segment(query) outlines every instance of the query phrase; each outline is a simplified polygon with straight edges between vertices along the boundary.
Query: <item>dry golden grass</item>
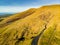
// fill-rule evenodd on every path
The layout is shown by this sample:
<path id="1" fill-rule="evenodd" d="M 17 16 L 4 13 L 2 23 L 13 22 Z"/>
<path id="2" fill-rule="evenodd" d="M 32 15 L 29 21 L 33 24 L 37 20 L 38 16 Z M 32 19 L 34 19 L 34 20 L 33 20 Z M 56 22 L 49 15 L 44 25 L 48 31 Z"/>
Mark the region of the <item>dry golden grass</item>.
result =
<path id="1" fill-rule="evenodd" d="M 60 45 L 60 5 L 51 5 L 49 6 L 44 6 L 40 8 L 34 9 L 35 8 L 19 13 L 14 15 L 6 18 L 1 22 L 0 23 L 0 45 Z M 8 23 L 10 24 L 7 24 Z"/>

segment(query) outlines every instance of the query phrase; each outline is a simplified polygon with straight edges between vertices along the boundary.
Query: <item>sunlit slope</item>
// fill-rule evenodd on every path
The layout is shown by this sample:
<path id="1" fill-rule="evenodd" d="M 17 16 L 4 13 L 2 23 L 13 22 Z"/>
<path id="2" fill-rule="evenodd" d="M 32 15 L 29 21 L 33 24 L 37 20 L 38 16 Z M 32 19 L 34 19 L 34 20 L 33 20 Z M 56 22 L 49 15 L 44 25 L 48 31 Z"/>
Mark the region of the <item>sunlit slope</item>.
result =
<path id="1" fill-rule="evenodd" d="M 17 20 L 14 22 L 10 24 L 5 26 L 4 28 L 0 29 L 0 45 L 60 45 L 60 5 L 50 5 L 48 6 L 44 6 L 40 8 L 37 8 L 34 13 L 32 13 L 31 15 L 25 16 L 27 17 L 20 19 L 19 17 L 19 20 Z M 15 16 L 17 17 L 17 13 Z M 12 17 L 10 18 L 12 21 Z M 16 17 L 13 18 L 14 20 L 15 18 Z"/>
<path id="2" fill-rule="evenodd" d="M 1 28 L 3 24 L 5 26 L 9 24 L 10 24 L 10 23 L 20 19 L 25 18 L 25 17 L 30 15 L 34 13 L 36 9 L 34 8 L 32 8 L 28 10 L 20 13 L 15 14 L 6 18 L 1 22 L 0 23 Z"/>

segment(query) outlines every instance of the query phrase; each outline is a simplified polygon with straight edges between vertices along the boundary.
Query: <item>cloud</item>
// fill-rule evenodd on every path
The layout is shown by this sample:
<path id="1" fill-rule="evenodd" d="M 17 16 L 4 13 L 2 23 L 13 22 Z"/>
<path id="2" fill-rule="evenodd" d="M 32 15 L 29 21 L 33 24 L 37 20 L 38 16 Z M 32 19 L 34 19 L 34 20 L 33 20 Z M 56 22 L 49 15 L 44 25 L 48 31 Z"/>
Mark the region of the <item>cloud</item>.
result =
<path id="1" fill-rule="evenodd" d="M 6 12 L 15 13 L 20 12 L 25 10 L 26 9 L 21 7 L 9 6 L 0 6 L 0 14 L 1 12 L 5 12 L 8 13 Z"/>
<path id="2" fill-rule="evenodd" d="M 0 6 L 0 13 L 16 13 L 21 12 L 30 8 L 33 8 L 33 6 L 28 7 L 24 7 L 16 6 Z M 34 6 L 34 8 L 35 8 L 35 7 Z"/>
<path id="3" fill-rule="evenodd" d="M 40 6 L 44 5 L 55 4 L 60 4 L 60 0 L 35 0 L 37 1 L 32 3 L 35 5 L 42 5 Z"/>

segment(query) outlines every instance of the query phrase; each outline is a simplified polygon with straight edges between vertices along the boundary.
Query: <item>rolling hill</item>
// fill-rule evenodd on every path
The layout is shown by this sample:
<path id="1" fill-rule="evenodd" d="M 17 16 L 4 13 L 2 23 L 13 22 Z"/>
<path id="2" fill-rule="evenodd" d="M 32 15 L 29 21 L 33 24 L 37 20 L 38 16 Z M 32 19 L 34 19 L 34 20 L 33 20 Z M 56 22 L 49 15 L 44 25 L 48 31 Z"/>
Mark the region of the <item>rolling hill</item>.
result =
<path id="1" fill-rule="evenodd" d="M 32 8 L 26 11 L 19 13 L 13 15 L 6 18 L 2 21 L 0 23 L 0 45 L 60 45 L 60 5 L 49 5 L 47 6 L 43 6 L 39 8 L 34 9 L 36 8 Z"/>
<path id="2" fill-rule="evenodd" d="M 6 18 L 14 14 L 10 14 L 0 13 L 0 22 Z"/>

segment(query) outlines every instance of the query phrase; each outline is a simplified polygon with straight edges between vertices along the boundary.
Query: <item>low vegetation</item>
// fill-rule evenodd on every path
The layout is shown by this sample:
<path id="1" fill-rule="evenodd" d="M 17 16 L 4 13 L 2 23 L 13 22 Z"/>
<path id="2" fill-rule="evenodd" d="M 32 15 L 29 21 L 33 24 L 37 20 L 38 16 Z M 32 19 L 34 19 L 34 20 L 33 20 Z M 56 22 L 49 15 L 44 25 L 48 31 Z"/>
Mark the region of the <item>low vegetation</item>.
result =
<path id="1" fill-rule="evenodd" d="M 47 6 L 44 6 L 36 9 L 34 8 L 28 10 L 17 14 L 12 15 L 6 18 L 0 22 L 0 45 L 60 45 L 60 5 L 51 5 Z"/>

